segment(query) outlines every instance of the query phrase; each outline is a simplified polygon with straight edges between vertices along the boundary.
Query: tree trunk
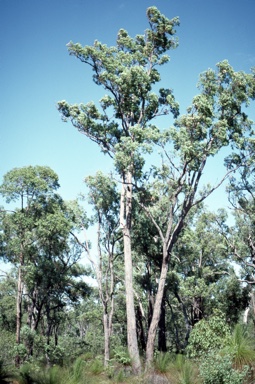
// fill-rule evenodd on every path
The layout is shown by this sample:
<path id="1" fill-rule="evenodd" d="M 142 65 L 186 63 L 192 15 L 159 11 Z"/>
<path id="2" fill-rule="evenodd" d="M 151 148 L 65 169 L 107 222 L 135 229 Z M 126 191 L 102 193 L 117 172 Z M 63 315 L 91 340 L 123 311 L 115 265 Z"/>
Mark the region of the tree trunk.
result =
<path id="1" fill-rule="evenodd" d="M 144 333 L 143 318 L 142 314 L 139 304 L 136 308 L 137 317 L 137 321 L 138 339 L 139 337 L 138 342 L 139 340 L 141 350 L 145 351 L 146 349 L 145 332 Z"/>
<path id="2" fill-rule="evenodd" d="M 19 345 L 21 340 L 20 341 L 20 336 L 22 321 L 22 304 L 23 286 L 22 275 L 23 259 L 23 255 L 21 255 L 20 258 L 20 265 L 18 271 L 18 280 L 17 289 L 16 308 L 16 341 L 17 345 Z M 20 363 L 20 356 L 17 354 L 15 357 L 15 363 L 16 367 L 19 367 Z"/>
<path id="3" fill-rule="evenodd" d="M 168 267 L 166 246 L 164 244 L 163 256 L 163 260 L 158 287 L 158 290 L 156 295 L 153 314 L 151 322 L 148 333 L 147 343 L 146 350 L 146 366 L 148 369 L 151 365 L 153 360 L 155 340 L 161 312 L 161 306 L 164 294 L 166 278 L 167 277 Z"/>
<path id="4" fill-rule="evenodd" d="M 122 228 L 124 245 L 124 253 L 125 275 L 126 301 L 127 330 L 127 336 L 128 350 L 131 360 L 133 372 L 135 374 L 139 374 L 141 371 L 141 366 L 138 345 L 136 327 L 136 322 L 134 301 L 133 284 L 133 272 L 131 248 L 131 219 L 132 197 L 132 173 L 127 171 L 126 178 L 123 176 L 122 187 L 120 209 L 120 224 Z"/>
<path id="5" fill-rule="evenodd" d="M 193 321 L 192 327 L 193 326 L 203 318 L 203 301 L 201 296 L 195 296 L 193 300 L 193 311 L 192 315 Z"/>
<path id="6" fill-rule="evenodd" d="M 110 338 L 109 325 L 109 321 L 108 314 L 105 312 L 104 311 L 103 318 L 104 336 L 104 365 L 105 367 L 108 366 L 109 361 L 110 357 Z"/>
<path id="7" fill-rule="evenodd" d="M 159 322 L 158 342 L 158 350 L 162 352 L 166 352 L 167 351 L 166 342 L 166 302 L 165 291 L 162 300 L 160 317 Z"/>

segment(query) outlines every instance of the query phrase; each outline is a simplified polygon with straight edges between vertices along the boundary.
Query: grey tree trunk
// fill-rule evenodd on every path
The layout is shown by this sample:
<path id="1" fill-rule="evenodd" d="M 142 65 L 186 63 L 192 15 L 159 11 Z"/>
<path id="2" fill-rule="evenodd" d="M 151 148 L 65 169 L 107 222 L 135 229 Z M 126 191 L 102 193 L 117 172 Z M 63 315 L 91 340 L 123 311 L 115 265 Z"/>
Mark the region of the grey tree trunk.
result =
<path id="1" fill-rule="evenodd" d="M 164 294 L 166 278 L 167 278 L 168 266 L 167 253 L 166 246 L 164 246 L 164 253 L 159 282 L 158 285 L 158 290 L 155 299 L 153 313 L 148 333 L 146 349 L 146 367 L 149 368 L 153 362 L 154 350 L 155 341 L 161 312 L 161 306 Z"/>
<path id="2" fill-rule="evenodd" d="M 122 187 L 120 207 L 120 224 L 122 229 L 124 245 L 124 253 L 125 275 L 126 301 L 127 330 L 127 335 L 128 351 L 131 358 L 133 373 L 138 375 L 141 371 L 141 365 L 138 346 L 136 326 L 136 321 L 134 301 L 133 284 L 133 271 L 131 247 L 131 220 L 132 198 L 132 172 L 127 172 L 122 182 Z"/>
<path id="3" fill-rule="evenodd" d="M 109 361 L 110 357 L 110 338 L 109 325 L 109 321 L 108 314 L 106 313 L 104 313 L 103 317 L 104 335 L 104 365 L 107 366 L 108 366 Z"/>

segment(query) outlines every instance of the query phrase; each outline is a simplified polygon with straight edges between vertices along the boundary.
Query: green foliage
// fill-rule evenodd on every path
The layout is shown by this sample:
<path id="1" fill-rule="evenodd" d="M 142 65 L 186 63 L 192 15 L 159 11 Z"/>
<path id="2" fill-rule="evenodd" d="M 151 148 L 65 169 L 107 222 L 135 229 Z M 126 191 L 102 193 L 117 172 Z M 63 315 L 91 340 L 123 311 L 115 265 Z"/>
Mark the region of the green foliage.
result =
<path id="1" fill-rule="evenodd" d="M 7 365 L 8 364 L 13 361 L 15 350 L 14 352 L 15 338 L 15 334 L 12 332 L 7 331 L 3 329 L 0 329 L 1 334 L 0 341 L 0 362 L 1 360 L 3 366 Z"/>
<path id="2" fill-rule="evenodd" d="M 98 356 L 95 358 L 88 364 L 87 365 L 89 372 L 90 372 L 94 375 L 98 375 L 102 373 L 104 370 L 104 366 L 103 362 L 102 357 Z"/>
<path id="3" fill-rule="evenodd" d="M 35 379 L 32 377 L 36 375 L 36 370 L 38 371 L 38 366 L 35 370 L 35 367 L 30 365 L 31 364 L 24 364 L 20 369 L 20 373 L 19 371 L 20 376 L 20 380 L 19 380 L 21 384 L 33 384 L 35 383 Z"/>
<path id="4" fill-rule="evenodd" d="M 243 384 L 244 380 L 247 376 L 249 371 L 248 367 L 244 367 L 242 371 L 235 370 L 232 365 L 232 360 L 231 356 L 227 355 L 221 355 L 213 353 L 208 355 L 208 357 L 204 360 L 200 366 L 200 374 L 203 380 L 203 384 Z"/>
<path id="5" fill-rule="evenodd" d="M 138 35 L 132 39 L 124 29 L 119 30 L 115 47 L 109 47 L 95 40 L 94 46 L 83 46 L 69 42 L 68 47 L 69 53 L 90 66 L 94 72 L 93 79 L 97 85 L 101 86 L 109 93 L 100 100 L 101 111 L 93 102 L 77 105 L 70 105 L 65 101 L 59 101 L 58 108 L 64 121 L 71 120 L 74 126 L 99 145 L 101 149 L 115 159 L 115 165 L 119 172 L 128 171 L 139 174 L 144 162 L 142 158 L 142 152 L 150 152 L 153 143 L 159 139 L 160 133 L 157 127 L 149 124 L 152 119 L 159 115 L 167 114 L 171 112 L 176 116 L 178 115 L 178 106 L 170 89 L 160 89 L 158 96 L 152 90 L 152 86 L 160 80 L 160 75 L 156 67 L 167 62 L 170 58 L 165 54 L 168 50 L 176 47 L 175 28 L 179 23 L 178 17 L 170 20 L 158 11 L 156 7 L 149 7 L 147 12 L 150 28 L 145 31 L 145 35 Z"/>
<path id="6" fill-rule="evenodd" d="M 250 298 L 250 286 L 241 286 L 240 282 L 236 276 L 233 275 L 228 278 L 223 279 L 219 286 L 218 308 L 225 313 L 225 318 L 227 319 L 229 326 L 234 326 L 238 321 L 242 312 L 249 306 Z"/>
<path id="7" fill-rule="evenodd" d="M 255 356 L 254 343 L 246 327 L 240 324 L 236 324 L 233 332 L 228 344 L 222 352 L 223 353 L 228 355 L 232 357 L 233 362 L 236 369 L 241 369 L 245 366 L 250 366 L 255 363 Z"/>
<path id="8" fill-rule="evenodd" d="M 15 331 L 16 321 L 15 305 L 16 287 L 16 275 L 12 272 L 3 277 L 0 281 L 0 325 L 2 332 L 6 331 L 13 332 Z M 1 351 L 1 346 L 0 349 Z"/>
<path id="9" fill-rule="evenodd" d="M 156 371 L 160 373 L 166 373 L 169 368 L 169 366 L 172 360 L 172 356 L 168 353 L 158 352 L 160 353 L 156 353 L 156 355 L 154 359 L 154 366 Z"/>
<path id="10" fill-rule="evenodd" d="M 227 345 L 230 339 L 231 334 L 228 325 L 227 325 L 221 312 L 215 311 L 214 315 L 207 320 L 204 319 L 198 322 L 194 327 L 192 331 L 189 339 L 189 343 L 187 348 L 187 352 L 190 357 L 195 358 L 203 356 L 207 354 L 212 351 L 217 351 Z"/>
<path id="11" fill-rule="evenodd" d="M 58 366 L 47 368 L 33 364 L 25 364 L 20 368 L 19 379 L 19 384 L 70 384 L 67 380 L 68 375 L 68 371 Z"/>
<path id="12" fill-rule="evenodd" d="M 15 376 L 14 371 L 13 371 L 5 365 L 4 361 L 0 359 L 0 383 L 2 384 L 6 384 L 10 382 L 10 379 L 13 379 Z"/>
<path id="13" fill-rule="evenodd" d="M 85 366 L 85 362 L 80 358 L 78 358 L 74 363 L 70 371 L 69 376 L 68 384 L 79 384 L 82 380 L 84 378 Z"/>
<path id="14" fill-rule="evenodd" d="M 113 359 L 119 363 L 125 366 L 126 365 L 130 365 L 131 361 L 131 359 L 127 350 L 127 349 L 121 346 L 120 346 L 116 348 L 115 348 L 113 352 Z"/>
<path id="15" fill-rule="evenodd" d="M 196 377 L 195 373 L 194 368 L 191 361 L 188 360 L 184 355 L 178 354 L 175 361 L 174 362 L 174 367 L 176 367 L 178 373 L 177 378 L 178 376 L 178 384 L 195 384 L 196 382 Z"/>
<path id="16" fill-rule="evenodd" d="M 25 201 L 28 206 L 31 201 L 41 195 L 46 195 L 44 194 L 50 193 L 55 190 L 59 187 L 58 178 L 55 172 L 48 167 L 44 166 L 27 166 L 29 167 L 15 168 L 4 175 L 2 184 L 0 187 L 0 194 L 5 198 L 7 202 L 21 200 L 21 207 L 24 207 Z"/>

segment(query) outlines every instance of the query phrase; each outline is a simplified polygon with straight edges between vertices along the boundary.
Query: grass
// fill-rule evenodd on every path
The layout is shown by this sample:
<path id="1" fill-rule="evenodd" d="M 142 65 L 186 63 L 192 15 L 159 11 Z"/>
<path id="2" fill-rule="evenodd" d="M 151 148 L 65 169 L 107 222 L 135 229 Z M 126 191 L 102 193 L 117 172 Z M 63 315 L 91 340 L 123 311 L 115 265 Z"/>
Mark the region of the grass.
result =
<path id="1" fill-rule="evenodd" d="M 49 369 L 30 364 L 24 365 L 21 369 L 19 378 L 14 384 L 115 384 L 119 383 L 126 384 L 146 384 L 149 382 L 155 382 L 166 379 L 172 384 L 203 384 L 202 376 L 199 376 L 198 364 L 182 355 L 178 355 L 167 353 L 159 353 L 155 356 L 154 365 L 150 371 L 146 372 L 139 376 L 132 376 L 131 367 L 112 359 L 108 368 L 103 367 L 103 357 L 82 356 L 75 361 L 71 366 L 67 368 L 55 366 Z M 214 365 L 214 359 L 211 359 L 211 365 Z M 0 384 L 5 382 L 0 380 Z"/>
<path id="2" fill-rule="evenodd" d="M 0 362 L 0 384 L 4 384 L 9 382 L 8 380 L 13 378 L 14 376 L 13 372 L 8 370 L 6 366 L 5 366 L 3 361 L 1 359 Z"/>

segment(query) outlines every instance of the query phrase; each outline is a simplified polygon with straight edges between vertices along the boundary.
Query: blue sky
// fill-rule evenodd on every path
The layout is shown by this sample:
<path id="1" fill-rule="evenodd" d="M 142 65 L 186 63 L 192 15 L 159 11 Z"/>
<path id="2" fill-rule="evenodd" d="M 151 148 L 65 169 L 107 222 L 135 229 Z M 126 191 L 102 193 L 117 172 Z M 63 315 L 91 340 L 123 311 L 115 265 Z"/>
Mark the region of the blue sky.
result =
<path id="1" fill-rule="evenodd" d="M 61 187 L 60 192 L 64 199 L 73 199 L 84 190 L 83 180 L 85 176 L 93 174 L 98 170 L 107 171 L 111 170 L 111 163 L 107 157 L 101 154 L 99 148 L 79 133 L 69 124 L 63 123 L 56 108 L 57 101 L 64 99 L 72 103 L 98 101 L 105 92 L 93 83 L 90 69 L 78 60 L 68 55 L 66 45 L 70 40 L 86 45 L 92 45 L 95 39 L 114 46 L 118 30 L 122 28 L 127 29 L 130 35 L 141 34 L 147 27 L 146 10 L 148 6 L 155 5 L 169 18 L 180 16 L 180 24 L 176 32 L 179 37 L 179 47 L 170 53 L 171 61 L 164 69 L 162 75 L 162 86 L 173 88 L 183 113 L 193 97 L 198 92 L 196 88 L 199 73 L 210 67 L 214 68 L 217 62 L 227 59 L 236 70 L 248 71 L 255 63 L 255 0 L 156 0 L 152 1 L 142 0 L 129 1 L 105 0 L 92 1 L 78 0 L 0 0 L 0 149 L 0 182 L 5 173 L 15 167 L 30 165 L 49 165 L 59 176 Z M 217 175 L 219 170 L 217 160 L 210 168 L 210 173 Z M 214 204 L 221 206 L 221 196 L 220 192 L 214 196 Z"/>

